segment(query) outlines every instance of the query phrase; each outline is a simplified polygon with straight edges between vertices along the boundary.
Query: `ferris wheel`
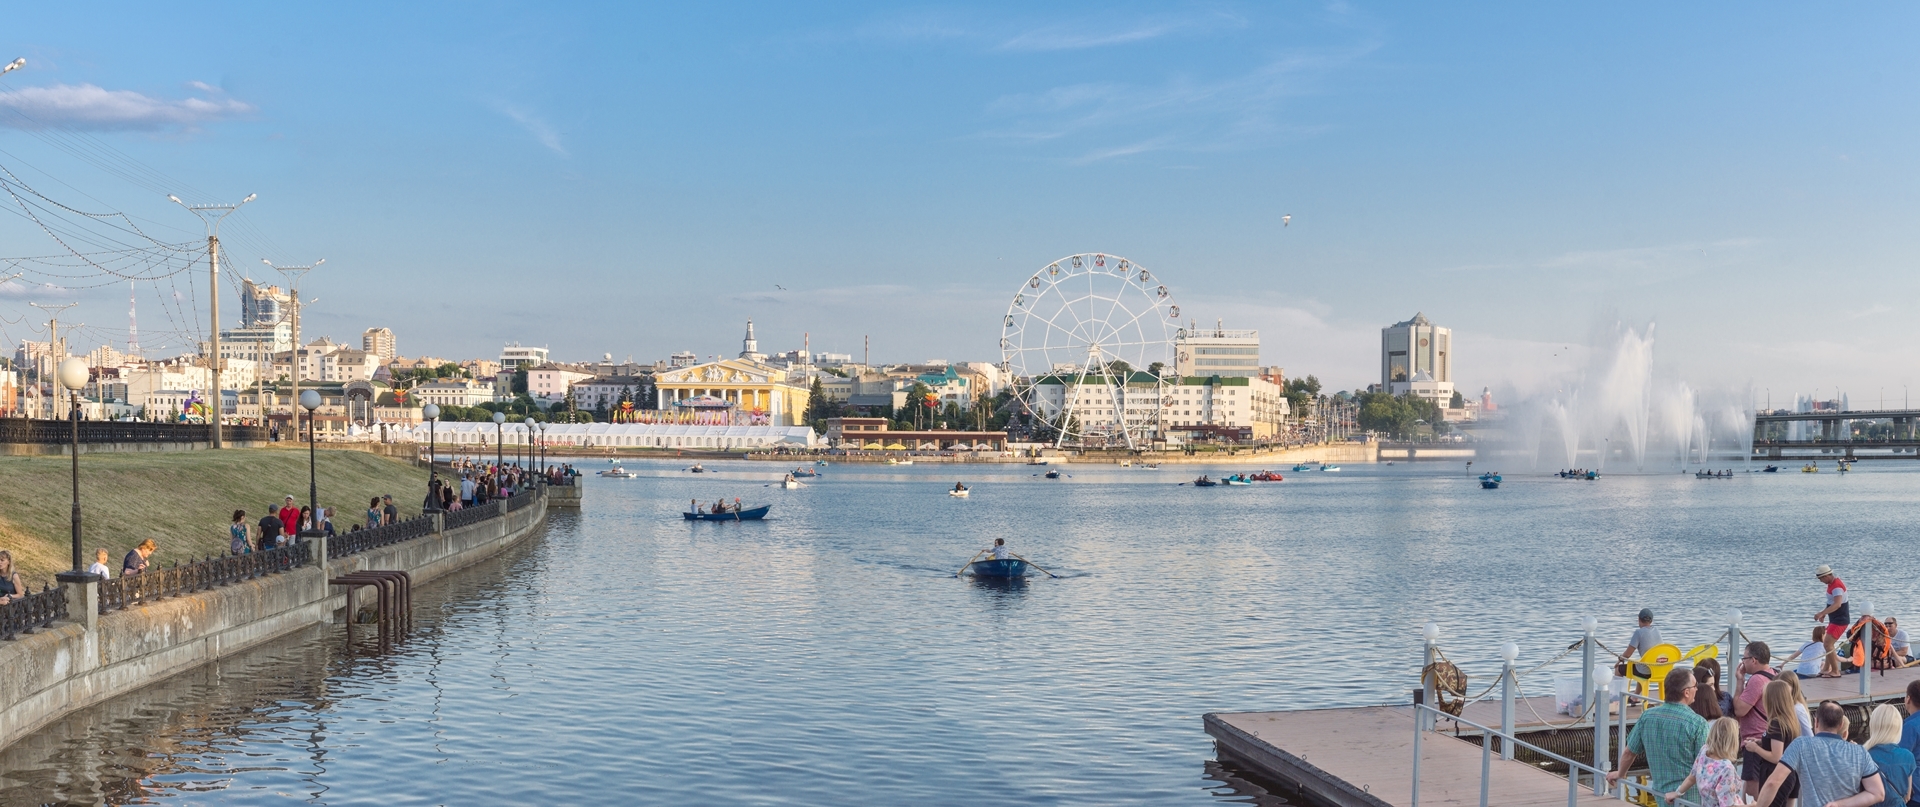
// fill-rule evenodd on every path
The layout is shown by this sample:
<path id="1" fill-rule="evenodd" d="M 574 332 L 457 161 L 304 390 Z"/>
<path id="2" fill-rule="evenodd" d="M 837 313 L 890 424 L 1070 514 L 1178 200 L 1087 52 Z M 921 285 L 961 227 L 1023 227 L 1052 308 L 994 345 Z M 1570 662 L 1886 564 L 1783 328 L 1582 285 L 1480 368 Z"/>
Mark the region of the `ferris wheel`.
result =
<path id="1" fill-rule="evenodd" d="M 1001 328 L 1002 365 L 1034 427 L 1055 444 L 1140 446 L 1157 434 L 1165 381 L 1147 370 L 1156 363 L 1166 366 L 1162 373 L 1170 376 L 1180 311 L 1169 291 L 1146 268 L 1119 256 L 1094 253 L 1068 256 L 1048 264 L 1025 281 L 1010 303 Z"/>

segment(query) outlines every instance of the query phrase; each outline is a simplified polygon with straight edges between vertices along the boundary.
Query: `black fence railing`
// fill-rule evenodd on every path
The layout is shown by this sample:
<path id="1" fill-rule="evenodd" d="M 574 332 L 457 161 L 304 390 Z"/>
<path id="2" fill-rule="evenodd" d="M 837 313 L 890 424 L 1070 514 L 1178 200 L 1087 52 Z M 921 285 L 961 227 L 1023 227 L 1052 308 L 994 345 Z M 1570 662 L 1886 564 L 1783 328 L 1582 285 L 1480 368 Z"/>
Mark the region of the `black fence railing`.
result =
<path id="1" fill-rule="evenodd" d="M 237 556 L 209 557 L 201 561 L 161 568 L 153 568 L 141 574 L 103 581 L 100 587 L 99 611 L 104 614 L 136 604 L 202 591 L 299 567 L 311 562 L 311 543 L 302 541 L 284 547 Z"/>
<path id="2" fill-rule="evenodd" d="M 538 496 L 536 489 L 530 488 L 507 499 L 507 508 L 508 512 L 512 512 L 522 508 L 532 503 Z"/>
<path id="3" fill-rule="evenodd" d="M 206 424 L 163 423 L 81 420 L 79 441 L 84 444 L 119 443 L 177 443 L 210 442 L 212 428 Z M 70 443 L 73 438 L 71 421 L 22 418 L 0 418 L 0 443 L 53 445 Z M 266 442 L 268 431 L 262 427 L 226 425 L 222 429 L 224 440 L 239 442 Z"/>
<path id="4" fill-rule="evenodd" d="M 433 534 L 433 516 L 423 515 L 414 518 L 379 527 L 338 534 L 328 540 L 328 559 L 335 559 Z"/>
<path id="5" fill-rule="evenodd" d="M 17 634 L 31 633 L 36 629 L 48 628 L 57 620 L 66 618 L 68 614 L 67 598 L 64 589 L 44 586 L 42 592 L 19 595 L 5 605 L 0 605 L 0 639 L 14 641 Z"/>
<path id="6" fill-rule="evenodd" d="M 497 504 L 491 502 L 448 512 L 445 516 L 445 528 L 450 529 L 473 525 L 497 516 L 499 512 Z"/>

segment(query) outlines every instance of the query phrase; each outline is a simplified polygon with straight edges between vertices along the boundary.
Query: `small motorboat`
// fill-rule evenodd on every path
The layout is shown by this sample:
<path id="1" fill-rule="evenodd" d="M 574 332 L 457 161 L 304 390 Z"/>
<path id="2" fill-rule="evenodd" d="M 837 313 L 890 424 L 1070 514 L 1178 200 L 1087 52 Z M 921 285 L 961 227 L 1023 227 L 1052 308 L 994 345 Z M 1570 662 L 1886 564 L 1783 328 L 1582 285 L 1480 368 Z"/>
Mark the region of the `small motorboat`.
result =
<path id="1" fill-rule="evenodd" d="M 730 521 L 761 520 L 767 515 L 772 505 L 768 504 L 750 508 L 734 508 L 722 513 L 696 512 L 683 512 L 683 519 L 688 520 L 711 521 Z"/>
<path id="2" fill-rule="evenodd" d="M 1025 561 L 1017 558 L 995 559 L 989 558 L 970 562 L 964 571 L 978 577 L 1009 578 L 1026 576 L 1030 565 Z"/>
<path id="3" fill-rule="evenodd" d="M 1212 487 L 1218 485 L 1218 483 L 1203 475 L 1192 482 L 1193 486 L 1198 487 Z"/>
<path id="4" fill-rule="evenodd" d="M 947 491 L 949 496 L 957 498 L 968 498 L 970 495 L 971 489 L 959 488 L 961 489 L 951 489 Z"/>
<path id="5" fill-rule="evenodd" d="M 1324 465 L 1319 469 L 1324 472 L 1339 472 L 1342 470 L 1340 465 Z"/>
<path id="6" fill-rule="evenodd" d="M 638 476 L 637 473 L 628 471 L 619 465 L 615 465 L 613 468 L 601 471 L 597 475 L 601 477 L 616 478 L 634 478 Z"/>
<path id="7" fill-rule="evenodd" d="M 1761 471 L 1764 473 L 1777 473 L 1779 470 L 1778 466 L 1772 465 L 1768 465 Z"/>
<path id="8" fill-rule="evenodd" d="M 1293 466 L 1292 471 L 1297 472 L 1301 472 L 1314 470 L 1314 466 L 1310 464 L 1302 463 Z"/>
<path id="9" fill-rule="evenodd" d="M 829 463 L 825 460 L 817 460 L 814 464 L 817 466 L 827 466 Z"/>
<path id="10" fill-rule="evenodd" d="M 1252 482 L 1244 478 L 1230 476 L 1223 479 L 1222 483 L 1228 486 L 1251 486 Z"/>
<path id="11" fill-rule="evenodd" d="M 811 478 L 820 476 L 820 472 L 810 469 L 796 469 L 790 472 L 791 476 L 797 478 Z"/>
<path id="12" fill-rule="evenodd" d="M 1501 483 L 1498 479 L 1484 478 L 1480 480 L 1480 484 L 1483 489 L 1497 489 Z"/>
<path id="13" fill-rule="evenodd" d="M 1492 482 L 1496 486 L 1503 481 L 1502 475 L 1496 472 L 1483 473 L 1478 479 L 1482 482 Z"/>
<path id="14" fill-rule="evenodd" d="M 1284 481 L 1284 477 L 1279 473 L 1267 471 L 1263 471 L 1251 475 L 1247 477 L 1253 481 L 1270 482 L 1275 482 Z"/>

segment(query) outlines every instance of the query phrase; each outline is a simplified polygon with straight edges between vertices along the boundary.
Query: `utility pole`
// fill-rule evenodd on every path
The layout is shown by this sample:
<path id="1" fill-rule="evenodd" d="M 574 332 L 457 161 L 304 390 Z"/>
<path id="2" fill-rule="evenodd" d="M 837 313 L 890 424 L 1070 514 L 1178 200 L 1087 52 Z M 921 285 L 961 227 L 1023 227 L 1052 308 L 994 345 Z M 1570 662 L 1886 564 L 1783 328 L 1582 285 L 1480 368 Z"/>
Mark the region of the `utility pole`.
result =
<path id="1" fill-rule="evenodd" d="M 212 449 L 223 448 L 221 420 L 224 397 L 220 380 L 222 360 L 220 356 L 219 282 L 219 225 L 222 220 L 243 205 L 257 199 L 257 194 L 250 194 L 237 204 L 225 205 L 189 205 L 171 193 L 168 198 L 201 218 L 207 229 L 210 263 L 210 337 L 208 361 L 212 384 L 213 411 L 210 420 Z"/>
<path id="2" fill-rule="evenodd" d="M 48 364 L 57 370 L 59 362 L 66 356 L 65 343 L 59 336 L 58 325 L 58 318 L 65 310 L 78 305 L 78 302 L 56 305 L 45 305 L 29 301 L 29 305 L 50 313 L 48 352 Z M 59 403 L 65 398 L 59 394 L 58 385 L 56 381 L 53 398 L 49 403 L 49 418 L 61 416 L 58 410 Z M 36 392 L 41 381 L 46 380 L 37 378 L 35 386 Z"/>
<path id="3" fill-rule="evenodd" d="M 262 263 L 279 271 L 288 278 L 289 288 L 292 305 L 292 321 L 293 347 L 290 364 L 291 368 L 292 388 L 289 400 L 298 403 L 300 394 L 299 385 L 301 368 L 300 317 L 301 300 L 298 286 L 300 279 L 304 274 L 325 263 L 325 259 L 321 259 L 310 265 L 279 267 L 275 266 L 268 260 L 262 258 Z M 297 416 L 295 411 L 293 424 L 296 439 L 299 434 Z M 313 440 L 312 428 L 313 418 L 309 415 L 309 441 Z"/>

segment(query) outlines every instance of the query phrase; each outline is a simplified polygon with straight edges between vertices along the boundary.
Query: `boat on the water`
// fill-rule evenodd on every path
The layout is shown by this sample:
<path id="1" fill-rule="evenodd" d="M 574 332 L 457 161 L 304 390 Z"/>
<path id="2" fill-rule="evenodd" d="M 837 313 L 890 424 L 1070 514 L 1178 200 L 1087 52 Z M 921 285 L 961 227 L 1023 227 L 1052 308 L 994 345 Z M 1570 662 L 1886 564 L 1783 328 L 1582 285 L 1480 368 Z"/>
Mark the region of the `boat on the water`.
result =
<path id="1" fill-rule="evenodd" d="M 1480 480 L 1480 484 L 1483 489 L 1497 489 L 1501 483 L 1498 479 L 1484 478 Z"/>
<path id="2" fill-rule="evenodd" d="M 699 464 L 685 469 L 689 472 L 694 473 L 707 473 L 709 471 Z"/>
<path id="3" fill-rule="evenodd" d="M 688 520 L 713 521 L 728 521 L 761 520 L 767 515 L 772 505 L 768 504 L 750 508 L 733 508 L 721 513 L 697 512 L 683 512 L 683 519 Z"/>
<path id="4" fill-rule="evenodd" d="M 1212 487 L 1220 484 L 1203 475 L 1192 482 L 1193 486 L 1198 487 Z"/>
<path id="5" fill-rule="evenodd" d="M 1284 481 L 1284 477 L 1280 473 L 1268 471 L 1263 471 L 1246 477 L 1252 481 L 1273 482 Z"/>
<path id="6" fill-rule="evenodd" d="M 1299 472 L 1314 470 L 1314 465 L 1305 463 L 1293 465 L 1292 471 Z"/>
<path id="7" fill-rule="evenodd" d="M 1011 578 L 1024 576 L 1028 573 L 1029 565 L 1026 561 L 1016 558 L 998 559 L 988 558 L 970 562 L 965 571 L 977 577 Z"/>
<path id="8" fill-rule="evenodd" d="M 949 496 L 959 498 L 968 498 L 970 495 L 970 489 L 954 489 L 946 491 Z"/>
<path id="9" fill-rule="evenodd" d="M 788 476 L 781 481 L 780 486 L 784 489 L 798 489 L 803 486 L 798 480 Z"/>
<path id="10" fill-rule="evenodd" d="M 1772 465 L 1768 465 L 1761 471 L 1764 473 L 1777 473 L 1779 470 L 1778 466 Z"/>
<path id="11" fill-rule="evenodd" d="M 1694 474 L 1696 479 L 1714 479 L 1719 478 L 1730 479 L 1734 475 L 1730 469 L 1718 472 L 1707 470 L 1698 471 Z"/>
<path id="12" fill-rule="evenodd" d="M 1800 470 L 1804 473 L 1817 473 L 1818 469 L 1817 464 L 1809 463 Z"/>
<path id="13" fill-rule="evenodd" d="M 798 468 L 790 472 L 790 475 L 796 478 L 811 478 L 820 476 L 820 472 L 810 469 L 802 468 Z"/>
<path id="14" fill-rule="evenodd" d="M 913 460 L 911 459 L 889 458 L 886 464 L 891 465 L 913 465 Z"/>
<path id="15" fill-rule="evenodd" d="M 625 470 L 622 466 L 617 465 L 612 468 L 598 472 L 597 476 L 613 478 L 635 478 L 639 474 Z"/>
<path id="16" fill-rule="evenodd" d="M 1149 470 L 1158 470 L 1161 466 L 1155 462 L 1151 464 L 1142 464 L 1136 465 L 1133 467 Z"/>
<path id="17" fill-rule="evenodd" d="M 1050 470 L 1043 475 L 1046 479 L 1058 479 L 1063 475 L 1057 470 Z"/>
<path id="18" fill-rule="evenodd" d="M 1319 469 L 1324 472 L 1338 472 L 1342 470 L 1340 465 L 1324 465 Z"/>

